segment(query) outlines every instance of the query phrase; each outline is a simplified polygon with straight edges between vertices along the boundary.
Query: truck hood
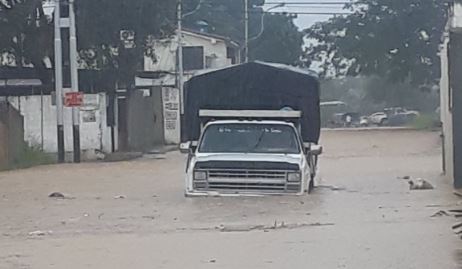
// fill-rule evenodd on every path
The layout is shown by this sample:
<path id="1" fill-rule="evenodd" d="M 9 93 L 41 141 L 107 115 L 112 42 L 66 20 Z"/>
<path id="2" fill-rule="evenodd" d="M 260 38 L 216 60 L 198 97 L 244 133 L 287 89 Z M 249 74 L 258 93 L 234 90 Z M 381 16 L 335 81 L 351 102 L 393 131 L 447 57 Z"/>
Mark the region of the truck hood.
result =
<path id="1" fill-rule="evenodd" d="M 199 153 L 195 155 L 196 162 L 219 161 L 242 161 L 265 162 L 276 162 L 296 164 L 301 164 L 302 160 L 302 154 L 266 154 L 244 153 Z"/>

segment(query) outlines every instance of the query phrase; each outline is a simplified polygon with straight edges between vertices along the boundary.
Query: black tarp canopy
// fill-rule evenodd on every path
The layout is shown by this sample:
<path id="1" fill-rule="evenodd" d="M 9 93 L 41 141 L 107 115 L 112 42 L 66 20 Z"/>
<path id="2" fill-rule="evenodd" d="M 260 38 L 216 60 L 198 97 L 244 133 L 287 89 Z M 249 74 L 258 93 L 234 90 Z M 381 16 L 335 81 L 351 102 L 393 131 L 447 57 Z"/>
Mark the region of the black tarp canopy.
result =
<path id="1" fill-rule="evenodd" d="M 286 107 L 290 107 L 295 110 L 302 111 L 301 129 L 304 142 L 318 142 L 320 135 L 320 110 L 319 101 L 320 97 L 319 82 L 316 74 L 305 70 L 285 65 L 260 62 L 251 62 L 197 75 L 190 79 L 185 85 L 185 112 L 182 118 L 181 138 L 183 142 L 188 141 L 199 140 L 201 121 L 199 117 L 199 110 L 204 109 L 237 110 L 279 110 Z"/>

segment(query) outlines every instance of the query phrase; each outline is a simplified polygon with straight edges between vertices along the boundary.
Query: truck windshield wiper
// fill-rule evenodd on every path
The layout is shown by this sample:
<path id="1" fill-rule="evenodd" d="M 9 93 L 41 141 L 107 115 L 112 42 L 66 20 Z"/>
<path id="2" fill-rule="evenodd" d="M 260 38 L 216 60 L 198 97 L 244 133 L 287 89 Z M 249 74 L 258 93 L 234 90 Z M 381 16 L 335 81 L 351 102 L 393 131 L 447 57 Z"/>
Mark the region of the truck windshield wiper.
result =
<path id="1" fill-rule="evenodd" d="M 251 148 L 250 149 L 247 153 L 253 152 L 254 150 L 258 148 L 258 147 L 261 143 L 265 134 L 266 134 L 266 131 L 264 130 L 262 130 L 259 136 L 257 141 L 253 147 Z"/>

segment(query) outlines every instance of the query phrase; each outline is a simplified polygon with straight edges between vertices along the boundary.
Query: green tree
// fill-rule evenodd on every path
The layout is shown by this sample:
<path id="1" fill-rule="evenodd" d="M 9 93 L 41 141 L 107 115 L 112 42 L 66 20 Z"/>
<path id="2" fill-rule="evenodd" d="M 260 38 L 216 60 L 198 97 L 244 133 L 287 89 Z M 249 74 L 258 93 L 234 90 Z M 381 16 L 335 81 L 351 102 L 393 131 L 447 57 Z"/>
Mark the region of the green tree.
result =
<path id="1" fill-rule="evenodd" d="M 76 0 L 77 29 L 81 61 L 86 64 L 88 68 L 107 70 L 124 81 L 133 80 L 135 72 L 141 68 L 143 60 L 142 56 L 147 50 L 148 37 L 164 37 L 171 33 L 175 24 L 176 2 L 169 0 Z M 46 58 L 53 59 L 53 26 L 52 21 L 48 21 L 43 13 L 42 0 L 1 0 L 0 5 L 0 52 L 6 52 L 15 56 L 16 64 L 20 66 L 24 63 L 32 63 L 35 68 L 44 67 L 43 63 Z M 133 49 L 125 49 L 121 42 L 120 33 L 121 29 L 135 32 L 135 45 Z"/>
<path id="2" fill-rule="evenodd" d="M 45 78 L 44 73 L 46 69 L 44 59 L 48 56 L 52 55 L 53 33 L 53 29 L 43 12 L 42 4 L 42 0 L 27 0 L 23 1 L 9 0 L 2 0 L 0 4 L 0 54 L 8 54 L 14 56 L 14 62 L 9 64 L 15 64 L 19 66 L 27 65 L 31 64 L 36 67 L 39 73 Z"/>
<path id="3" fill-rule="evenodd" d="M 149 51 L 147 45 L 150 37 L 159 38 L 165 37 L 172 33 L 175 25 L 176 3 L 170 0 L 97 0 L 78 0 L 76 8 L 77 12 L 79 37 L 79 45 L 82 60 L 86 63 L 88 68 L 95 68 L 108 70 L 113 74 L 117 74 L 118 79 L 126 84 L 132 83 L 136 72 L 143 69 L 143 56 Z M 134 33 L 134 43 L 127 48 L 121 40 L 121 31 L 129 31 Z"/>
<path id="4" fill-rule="evenodd" d="M 408 82 L 423 89 L 429 89 L 436 84 L 440 76 L 440 67 L 438 54 L 440 41 L 447 21 L 447 4 L 439 0 L 380 0 L 360 0 L 346 7 L 352 10 L 352 14 L 344 17 L 335 17 L 326 22 L 321 22 L 306 30 L 307 37 L 314 40 L 306 52 L 306 60 L 308 65 L 314 62 L 321 63 L 321 76 L 366 75 L 364 76 L 375 75 L 385 78 L 390 82 Z"/>

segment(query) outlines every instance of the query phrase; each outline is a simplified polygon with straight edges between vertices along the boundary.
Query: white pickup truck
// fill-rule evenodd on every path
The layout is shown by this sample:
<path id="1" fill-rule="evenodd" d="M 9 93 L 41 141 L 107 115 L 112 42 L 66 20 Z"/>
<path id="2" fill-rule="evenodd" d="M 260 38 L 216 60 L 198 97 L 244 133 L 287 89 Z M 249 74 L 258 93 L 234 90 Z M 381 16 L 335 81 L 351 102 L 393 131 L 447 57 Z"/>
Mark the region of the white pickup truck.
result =
<path id="1" fill-rule="evenodd" d="M 313 189 L 316 173 L 318 156 L 322 151 L 322 147 L 312 143 L 303 143 L 300 133 L 300 127 L 298 123 L 301 116 L 301 111 L 239 110 L 201 110 L 199 116 L 206 119 L 201 129 L 201 135 L 199 141 L 191 141 L 180 144 L 181 151 L 188 154 L 185 192 L 185 196 L 220 195 L 249 195 L 288 194 L 301 195 Z"/>

